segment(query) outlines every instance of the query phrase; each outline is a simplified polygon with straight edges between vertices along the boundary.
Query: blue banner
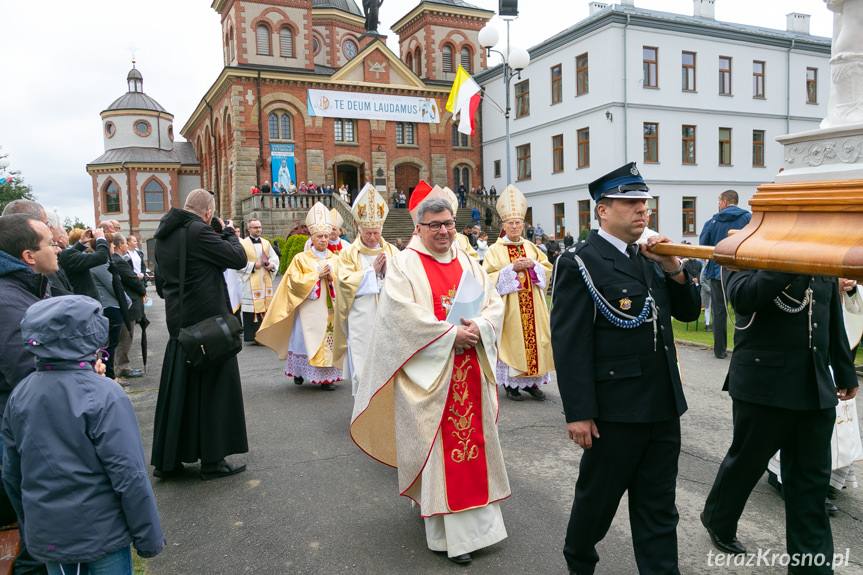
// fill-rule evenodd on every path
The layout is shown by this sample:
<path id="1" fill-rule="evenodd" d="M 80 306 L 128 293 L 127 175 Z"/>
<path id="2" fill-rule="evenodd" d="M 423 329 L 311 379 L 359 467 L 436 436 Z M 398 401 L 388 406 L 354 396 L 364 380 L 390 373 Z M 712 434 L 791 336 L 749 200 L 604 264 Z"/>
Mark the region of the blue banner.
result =
<path id="1" fill-rule="evenodd" d="M 275 192 L 275 183 L 280 184 L 281 188 L 280 192 L 287 193 L 290 189 L 292 182 L 296 187 L 296 179 L 294 149 L 294 144 L 270 144 L 270 159 L 273 187 Z"/>

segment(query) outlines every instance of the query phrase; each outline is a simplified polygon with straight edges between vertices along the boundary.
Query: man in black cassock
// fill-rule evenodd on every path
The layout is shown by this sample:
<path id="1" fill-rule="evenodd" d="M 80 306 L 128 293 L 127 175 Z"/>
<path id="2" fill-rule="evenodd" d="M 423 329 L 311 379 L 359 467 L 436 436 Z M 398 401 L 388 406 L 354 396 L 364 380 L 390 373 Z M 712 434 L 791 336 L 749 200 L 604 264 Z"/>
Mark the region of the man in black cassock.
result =
<path id="1" fill-rule="evenodd" d="M 172 208 L 162 219 L 154 237 L 156 241 L 155 254 L 159 271 L 156 282 L 159 295 L 165 299 L 167 323 L 170 337 L 165 353 L 155 417 L 151 464 L 155 467 L 154 476 L 162 478 L 182 471 L 184 463 L 201 462 L 200 477 L 206 481 L 244 471 L 246 465 L 225 462 L 225 456 L 248 451 L 240 375 L 237 358 L 233 357 L 221 363 L 195 369 L 186 363 L 186 356 L 177 339 L 180 329 L 213 316 L 232 312 L 222 271 L 227 268 L 238 269 L 247 265 L 247 257 L 230 221 L 212 220 L 216 204 L 210 192 L 199 189 L 191 191 L 183 209 Z M 180 234 L 187 234 L 185 285 L 182 307 L 179 296 Z M 208 223 L 212 221 L 220 229 L 216 230 Z"/>

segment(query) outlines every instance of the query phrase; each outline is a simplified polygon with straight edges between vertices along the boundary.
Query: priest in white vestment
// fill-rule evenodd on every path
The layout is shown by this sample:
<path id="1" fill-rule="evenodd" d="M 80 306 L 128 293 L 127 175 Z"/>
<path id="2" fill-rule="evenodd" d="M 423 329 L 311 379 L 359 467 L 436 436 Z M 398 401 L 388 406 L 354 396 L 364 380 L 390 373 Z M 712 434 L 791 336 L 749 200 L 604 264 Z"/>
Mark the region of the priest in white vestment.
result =
<path id="1" fill-rule="evenodd" d="M 262 237 L 262 223 L 256 218 L 251 218 L 247 224 L 248 236 L 240 241 L 246 252 L 248 262 L 245 268 L 238 271 L 242 282 L 242 302 L 244 337 L 245 342 L 254 342 L 256 333 L 271 303 L 274 294 L 273 279 L 279 267 L 279 257 L 268 240 Z"/>
<path id="2" fill-rule="evenodd" d="M 371 457 L 398 469 L 399 492 L 419 505 L 425 523 L 428 548 L 445 553 L 456 563 L 470 563 L 470 552 L 499 542 L 507 536 L 498 502 L 511 494 L 497 432 L 498 399 L 494 377 L 497 360 L 496 344 L 503 318 L 503 302 L 477 260 L 454 247 L 455 221 L 451 205 L 446 200 L 430 199 L 418 206 L 416 232 L 407 249 L 398 253 L 388 265 L 386 281 L 370 338 L 370 345 L 356 398 L 350 431 L 354 442 Z M 462 285 L 475 291 L 467 316 L 448 317 L 448 310 L 464 301 L 456 294 Z"/>
<path id="3" fill-rule="evenodd" d="M 446 187 L 442 188 L 436 185 L 433 187 L 423 180 L 420 181 L 411 193 L 409 204 L 409 212 L 413 220 L 414 224 L 417 224 L 417 211 L 420 204 L 427 199 L 442 199 L 446 201 L 450 204 L 454 220 L 456 217 L 459 204 L 458 198 L 450 188 Z M 475 259 L 479 259 L 476 250 L 470 243 L 468 238 L 463 234 L 455 232 L 454 244 L 456 248 L 462 250 Z"/>
<path id="4" fill-rule="evenodd" d="M 353 396 L 357 393 L 359 378 L 362 373 L 370 341 L 369 335 L 377 310 L 381 292 L 385 281 L 388 263 L 399 250 L 384 240 L 380 233 L 389 210 L 386 200 L 368 183 L 357 197 L 352 208 L 358 234 L 356 240 L 346 248 L 340 251 L 339 257 L 336 305 L 336 325 L 334 351 L 336 357 L 345 356 L 343 378 L 351 381 Z"/>

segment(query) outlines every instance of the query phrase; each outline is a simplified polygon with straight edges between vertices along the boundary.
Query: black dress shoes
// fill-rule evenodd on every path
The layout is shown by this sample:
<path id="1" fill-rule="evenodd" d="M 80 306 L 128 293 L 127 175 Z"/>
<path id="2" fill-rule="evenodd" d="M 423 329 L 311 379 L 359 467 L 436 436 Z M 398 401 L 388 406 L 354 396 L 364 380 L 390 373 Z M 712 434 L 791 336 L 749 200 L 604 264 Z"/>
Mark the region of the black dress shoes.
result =
<path id="1" fill-rule="evenodd" d="M 516 401 L 523 401 L 524 397 L 520 393 L 520 392 L 517 388 L 505 387 L 506 393 L 506 397 L 511 400 Z"/>
<path id="2" fill-rule="evenodd" d="M 700 516 L 701 522 L 707 531 L 713 544 L 721 551 L 731 554 L 743 554 L 747 552 L 744 547 L 735 536 L 727 540 L 723 540 L 718 537 L 709 526 L 705 518 L 703 510 Z"/>
<path id="3" fill-rule="evenodd" d="M 139 369 L 132 369 L 134 370 L 124 371 L 119 374 L 120 378 L 137 378 L 143 376 L 143 371 Z"/>
<path id="4" fill-rule="evenodd" d="M 461 555 L 453 557 L 448 557 L 449 560 L 455 563 L 460 564 L 467 564 L 471 562 L 471 557 L 469 553 L 466 553 Z"/>
<path id="5" fill-rule="evenodd" d="M 825 509 L 829 516 L 834 517 L 838 514 L 839 510 L 837 506 L 832 503 L 829 498 L 825 500 Z"/>
<path id="6" fill-rule="evenodd" d="M 232 464 L 223 460 L 215 464 L 202 464 L 200 476 L 202 480 L 211 480 L 236 474 L 246 470 L 246 464 Z"/>
<path id="7" fill-rule="evenodd" d="M 184 468 L 182 463 L 177 463 L 174 469 L 168 470 L 163 470 L 156 467 L 153 472 L 153 476 L 160 479 L 167 479 L 179 476 L 183 474 Z"/>
<path id="8" fill-rule="evenodd" d="M 301 377 L 294 377 L 294 384 L 297 385 L 301 385 L 304 383 L 304 379 Z"/>
<path id="9" fill-rule="evenodd" d="M 334 383 L 324 383 L 320 386 L 322 390 L 331 391 L 335 391 L 336 387 Z"/>
<path id="10" fill-rule="evenodd" d="M 537 387 L 528 387 L 523 390 L 534 399 L 540 401 L 546 400 L 546 394 Z"/>

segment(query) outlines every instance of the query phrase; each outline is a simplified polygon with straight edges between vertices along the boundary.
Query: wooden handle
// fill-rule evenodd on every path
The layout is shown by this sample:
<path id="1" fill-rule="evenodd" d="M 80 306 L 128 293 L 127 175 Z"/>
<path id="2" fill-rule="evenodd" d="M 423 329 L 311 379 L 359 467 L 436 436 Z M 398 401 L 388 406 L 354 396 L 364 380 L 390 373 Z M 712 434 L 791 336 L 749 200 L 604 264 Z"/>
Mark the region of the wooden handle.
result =
<path id="1" fill-rule="evenodd" d="M 659 255 L 674 255 L 682 257 L 688 257 L 702 259 L 713 259 L 714 251 L 714 246 L 667 243 L 661 243 L 653 246 L 650 251 Z"/>

